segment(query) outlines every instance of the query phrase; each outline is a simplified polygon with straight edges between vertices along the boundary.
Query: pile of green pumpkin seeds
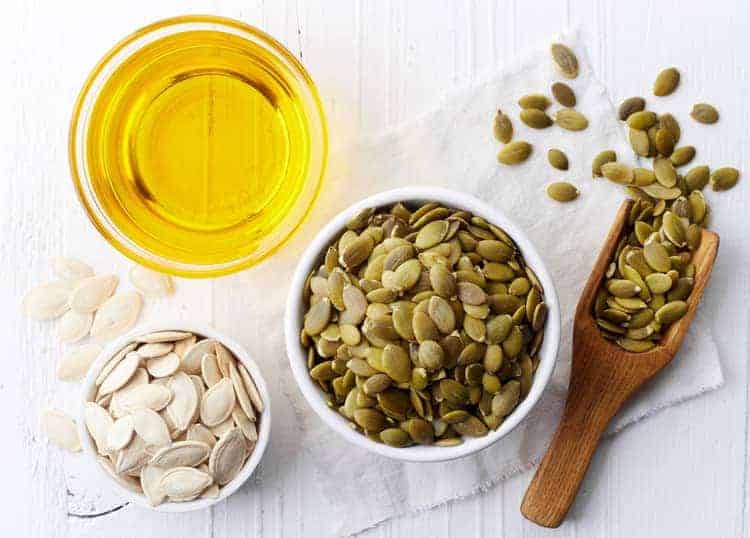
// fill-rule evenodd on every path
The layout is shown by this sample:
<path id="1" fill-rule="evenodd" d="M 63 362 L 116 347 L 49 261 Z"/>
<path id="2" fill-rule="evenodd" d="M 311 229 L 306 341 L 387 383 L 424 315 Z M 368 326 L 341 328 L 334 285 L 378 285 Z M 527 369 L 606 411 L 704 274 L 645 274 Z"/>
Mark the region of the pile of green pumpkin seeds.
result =
<path id="1" fill-rule="evenodd" d="M 631 97 L 622 102 L 618 111 L 618 118 L 627 124 L 629 143 L 638 157 L 653 159 L 651 167 L 631 167 L 618 161 L 614 150 L 601 151 L 592 161 L 592 176 L 605 178 L 624 187 L 628 195 L 635 200 L 629 216 L 628 225 L 597 296 L 594 315 L 604 335 L 632 353 L 651 350 L 668 326 L 681 318 L 689 310 L 686 301 L 692 290 L 696 267 L 691 262 L 692 254 L 700 245 L 702 228 L 708 224 L 709 208 L 701 190 L 710 184 L 714 191 L 729 190 L 737 184 L 741 175 L 735 167 L 721 167 L 712 171 L 705 165 L 695 166 L 683 174 L 679 169 L 690 163 L 696 155 L 696 148 L 690 145 L 679 146 L 681 131 L 678 120 L 670 113 L 658 114 L 646 109 L 646 101 L 641 97 Z M 551 101 L 543 94 L 530 94 L 519 99 L 521 121 L 532 128 L 546 128 L 555 123 L 570 130 L 579 130 L 586 127 L 585 117 L 570 108 L 559 110 L 552 122 L 545 113 Z M 521 141 L 511 142 L 513 127 L 511 119 L 499 110 L 492 125 L 496 138 L 505 145 L 497 157 L 501 164 L 518 164 L 526 160 L 532 152 L 531 145 Z M 552 59 L 564 77 L 574 78 L 578 75 L 578 63 L 574 53 L 567 47 L 556 43 L 551 46 Z M 659 73 L 652 88 L 655 97 L 671 95 L 680 84 L 680 72 L 671 66 Z M 557 181 L 546 186 L 548 197 L 559 202 L 569 202 L 578 197 L 578 189 L 566 181 Z M 709 103 L 697 103 L 689 114 L 698 123 L 710 125 L 719 121 L 719 112 Z M 575 93 L 563 82 L 555 82 L 551 89 L 553 96 L 564 108 L 576 105 Z M 548 162 L 556 170 L 567 170 L 569 166 L 567 155 L 555 148 L 548 150 Z"/>
<path id="2" fill-rule="evenodd" d="M 446 446 L 460 445 L 463 436 L 480 437 L 497 428 L 529 392 L 539 359 L 547 313 L 543 289 L 512 239 L 500 228 L 471 213 L 430 203 L 411 208 L 399 202 L 392 207 L 362 210 L 347 224 L 347 229 L 328 248 L 321 265 L 309 275 L 304 290 L 306 313 L 300 342 L 307 349 L 309 374 L 323 390 L 329 406 L 346 418 L 354 429 L 374 440 L 396 448 L 414 444 Z"/>

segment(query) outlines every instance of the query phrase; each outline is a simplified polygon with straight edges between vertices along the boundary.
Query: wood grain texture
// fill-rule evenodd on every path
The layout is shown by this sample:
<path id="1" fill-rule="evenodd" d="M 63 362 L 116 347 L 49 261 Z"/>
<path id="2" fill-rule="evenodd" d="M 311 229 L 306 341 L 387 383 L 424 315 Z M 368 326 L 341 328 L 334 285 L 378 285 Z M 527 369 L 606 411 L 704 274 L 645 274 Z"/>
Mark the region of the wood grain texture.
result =
<path id="1" fill-rule="evenodd" d="M 334 145 L 355 135 L 376 133 L 431 110 L 446 90 L 472 81 L 566 26 L 582 28 L 594 69 L 615 101 L 642 93 L 657 112 L 672 111 L 682 120 L 683 139 L 699 148 L 696 162 L 749 168 L 750 110 L 745 98 L 750 82 L 750 4 L 741 0 L 718 0 L 711 2 L 584 0 L 525 2 L 519 0 L 226 0 L 160 1 L 20 0 L 8 2 L 0 19 L 0 117 L 4 118 L 0 134 L 0 298 L 8 308 L 1 316 L 0 337 L 6 344 L 7 373 L 0 384 L 0 401 L 8 432 L 1 450 L 7 462 L 6 487 L 0 495 L 4 508 L 0 530 L 26 537 L 182 536 L 192 538 L 262 536 L 306 537 L 330 535 L 331 524 L 319 517 L 312 473 L 304 455 L 285 455 L 283 468 L 265 470 L 258 483 L 211 510 L 191 515 L 155 514 L 127 507 L 102 517 L 71 518 L 62 455 L 38 435 L 38 412 L 50 403 L 72 409 L 79 387 L 55 381 L 52 374 L 59 352 L 52 326 L 22 319 L 14 306 L 27 287 L 48 277 L 47 259 L 62 252 L 87 258 L 100 271 L 129 266 L 89 229 L 70 186 L 65 141 L 73 100 L 86 73 L 117 38 L 155 19 L 187 12 L 224 14 L 259 26 L 281 40 L 309 68 L 324 98 Z M 722 250 L 701 307 L 712 321 L 728 383 L 722 389 L 636 424 L 599 447 L 567 520 L 555 533 L 555 537 L 750 536 L 748 395 L 750 252 L 747 244 L 749 185 L 745 177 L 732 192 L 710 197 L 713 227 L 722 235 Z M 551 534 L 520 517 L 518 507 L 532 474 L 517 475 L 480 496 L 389 522 L 366 534 L 373 537 L 543 537 Z M 149 305 L 147 315 L 196 316 L 250 345 L 257 337 L 244 320 L 254 312 L 232 302 L 232 295 L 262 280 L 264 267 L 214 282 L 178 282 L 181 300 Z M 659 68 L 676 65 L 683 73 L 681 88 L 672 96 L 655 100 L 648 91 Z M 718 105 L 723 119 L 711 128 L 686 121 L 691 105 L 701 99 Z M 93 500 L 74 509 L 95 507 Z"/>
<path id="2" fill-rule="evenodd" d="M 627 352 L 602 336 L 593 314 L 597 293 L 605 279 L 604 275 L 627 229 L 627 222 L 634 202 L 626 199 L 619 209 L 579 300 L 574 320 L 573 337 L 572 367 L 567 399 L 562 419 L 522 501 L 521 512 L 527 519 L 544 527 L 558 527 L 566 516 L 583 480 L 592 457 L 606 428 L 625 402 L 647 381 L 655 375 L 675 357 L 686 335 L 710 278 L 719 245 L 719 235 L 707 230 L 702 230 L 702 242 L 693 255 L 696 272 L 695 284 L 687 300 L 690 310 L 677 322 L 672 324 L 656 347 L 645 353 Z"/>

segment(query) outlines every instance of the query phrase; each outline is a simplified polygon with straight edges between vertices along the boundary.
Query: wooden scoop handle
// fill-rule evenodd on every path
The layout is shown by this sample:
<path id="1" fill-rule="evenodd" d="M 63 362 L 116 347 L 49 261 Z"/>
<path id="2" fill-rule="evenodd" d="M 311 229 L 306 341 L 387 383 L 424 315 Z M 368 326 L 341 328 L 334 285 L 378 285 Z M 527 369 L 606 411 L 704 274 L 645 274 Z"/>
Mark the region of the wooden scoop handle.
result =
<path id="1" fill-rule="evenodd" d="M 547 451 L 524 497 L 521 507 L 522 514 L 531 521 L 545 527 L 556 528 L 562 523 L 577 493 L 601 437 L 610 421 L 624 403 L 638 387 L 655 372 L 642 363 L 638 365 L 616 356 L 605 348 L 589 344 L 594 339 L 582 338 L 579 346 L 574 342 L 574 363 L 564 414 Z"/>

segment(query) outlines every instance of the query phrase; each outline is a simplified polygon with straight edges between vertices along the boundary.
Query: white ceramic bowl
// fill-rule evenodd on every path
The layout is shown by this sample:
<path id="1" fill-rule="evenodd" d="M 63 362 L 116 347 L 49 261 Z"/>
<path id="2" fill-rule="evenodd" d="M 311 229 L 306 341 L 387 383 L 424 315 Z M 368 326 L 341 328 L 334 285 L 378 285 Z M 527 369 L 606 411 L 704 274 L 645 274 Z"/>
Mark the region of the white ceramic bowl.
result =
<path id="1" fill-rule="evenodd" d="M 558 300 L 553 282 L 540 256 L 526 235 L 507 216 L 474 197 L 460 192 L 436 187 L 407 187 L 379 193 L 354 204 L 333 218 L 317 235 L 304 253 L 296 269 L 287 300 L 285 315 L 285 334 L 287 350 L 293 374 L 304 396 L 323 421 L 351 443 L 385 456 L 401 460 L 426 462 L 449 460 L 468 455 L 483 449 L 503 438 L 525 418 L 540 398 L 552 374 L 557 355 L 560 335 L 560 316 Z M 306 353 L 299 341 L 305 309 L 302 298 L 304 285 L 307 275 L 321 264 L 328 246 L 343 230 L 347 221 L 361 209 L 391 205 L 397 202 L 423 203 L 429 201 L 436 201 L 447 206 L 469 211 L 504 229 L 516 242 L 525 260 L 537 275 L 544 289 L 545 301 L 549 309 L 543 344 L 540 351 L 540 360 L 529 394 L 505 420 L 498 429 L 481 438 L 465 438 L 461 445 L 450 447 L 426 446 L 417 445 L 403 448 L 396 448 L 375 442 L 351 428 L 346 419 L 327 406 L 321 390 L 308 375 Z"/>
<path id="2" fill-rule="evenodd" d="M 250 477 L 261 460 L 269 439 L 271 423 L 270 399 L 266 384 L 257 365 L 245 350 L 238 343 L 208 326 L 176 321 L 167 323 L 161 323 L 142 327 L 118 338 L 107 346 L 92 365 L 84 381 L 81 407 L 78 421 L 79 435 L 85 453 L 105 481 L 122 497 L 135 504 L 149 509 L 164 512 L 185 512 L 207 508 L 230 496 Z M 85 426 L 84 413 L 85 405 L 95 393 L 95 380 L 104 365 L 116 352 L 139 336 L 152 332 L 166 330 L 188 331 L 198 335 L 217 340 L 227 347 L 247 369 L 256 385 L 264 404 L 264 410 L 259 417 L 258 440 L 252 453 L 236 477 L 226 485 L 220 488 L 218 496 L 213 499 L 207 498 L 184 502 L 165 502 L 157 506 L 151 506 L 144 495 L 135 493 L 120 485 L 107 474 L 96 461 L 97 450 Z"/>

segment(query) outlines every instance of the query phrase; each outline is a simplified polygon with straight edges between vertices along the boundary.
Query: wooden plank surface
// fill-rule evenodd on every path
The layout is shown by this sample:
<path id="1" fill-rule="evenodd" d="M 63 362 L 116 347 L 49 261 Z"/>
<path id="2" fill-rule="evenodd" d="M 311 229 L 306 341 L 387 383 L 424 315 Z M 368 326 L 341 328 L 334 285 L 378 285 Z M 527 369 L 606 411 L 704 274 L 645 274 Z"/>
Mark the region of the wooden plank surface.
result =
<path id="1" fill-rule="evenodd" d="M 21 318 L 16 305 L 25 288 L 48 277 L 47 258 L 62 253 L 81 255 L 101 272 L 129 265 L 93 233 L 78 206 L 69 181 L 66 146 L 67 124 L 75 96 L 88 70 L 117 39 L 145 23 L 182 12 L 214 13 L 238 18 L 271 32 L 306 64 L 323 94 L 334 146 L 360 134 L 376 133 L 431 110 L 445 91 L 478 78 L 514 55 L 568 26 L 582 29 L 594 68 L 615 100 L 648 92 L 657 70 L 675 64 L 683 72 L 683 89 L 655 106 L 685 119 L 693 101 L 706 100 L 719 106 L 723 119 L 712 131 L 683 121 L 684 138 L 700 148 L 696 161 L 748 168 L 750 109 L 746 103 L 750 74 L 750 4 L 741 0 L 716 0 L 712 2 L 567 0 L 546 2 L 447 0 L 305 0 L 88 1 L 16 0 L 6 4 L 0 21 L 1 111 L 0 148 L 0 298 L 5 306 L 0 332 L 5 347 L 6 376 L 0 383 L 0 399 L 7 428 L 0 452 L 8 462 L 0 530 L 31 537 L 66 536 L 300 537 L 329 536 L 330 523 L 319 517 L 311 467 L 300 454 L 284 455 L 284 466 L 264 471 L 258 482 L 212 510 L 190 515 L 163 515 L 125 508 L 102 518 L 69 518 L 61 453 L 46 444 L 37 427 L 39 411 L 51 403 L 73 409 L 78 389 L 53 380 L 53 367 L 60 350 L 51 327 Z M 746 177 L 730 195 L 709 196 L 714 212 L 711 225 L 722 235 L 721 250 L 704 305 L 718 343 L 727 382 L 721 390 L 663 412 L 628 429 L 601 446 L 568 521 L 554 534 L 559 537 L 748 536 L 748 390 L 750 267 L 748 232 L 749 184 Z M 531 473 L 523 473 L 478 496 L 433 510 L 398 519 L 366 533 L 374 537 L 444 537 L 547 536 L 551 533 L 524 521 L 517 510 Z M 237 336 L 257 353 L 264 349 L 245 321 L 258 311 L 237 301 L 244 286 L 261 284 L 263 267 L 213 282 L 180 282 L 180 302 L 149 303 L 147 313 L 197 317 Z"/>

